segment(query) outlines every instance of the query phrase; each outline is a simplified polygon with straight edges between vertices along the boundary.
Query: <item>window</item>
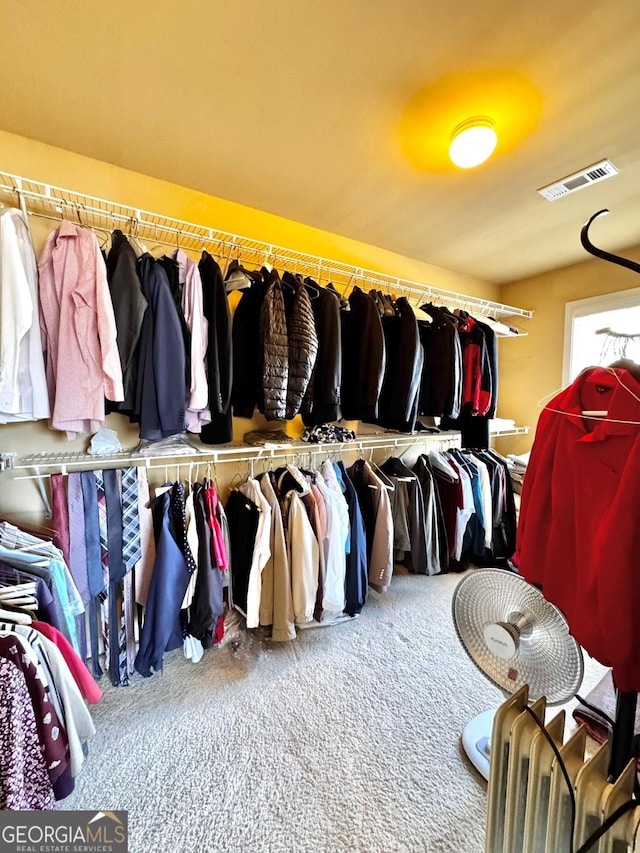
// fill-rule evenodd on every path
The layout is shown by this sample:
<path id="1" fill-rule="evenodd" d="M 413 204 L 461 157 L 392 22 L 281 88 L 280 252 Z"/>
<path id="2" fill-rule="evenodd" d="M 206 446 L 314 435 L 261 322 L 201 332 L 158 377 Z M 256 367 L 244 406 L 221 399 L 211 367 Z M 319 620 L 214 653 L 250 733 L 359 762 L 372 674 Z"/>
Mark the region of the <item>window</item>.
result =
<path id="1" fill-rule="evenodd" d="M 566 303 L 565 322 L 563 385 L 569 384 L 586 366 L 610 364 L 619 358 L 625 357 L 640 363 L 640 287 L 624 291 Z"/>

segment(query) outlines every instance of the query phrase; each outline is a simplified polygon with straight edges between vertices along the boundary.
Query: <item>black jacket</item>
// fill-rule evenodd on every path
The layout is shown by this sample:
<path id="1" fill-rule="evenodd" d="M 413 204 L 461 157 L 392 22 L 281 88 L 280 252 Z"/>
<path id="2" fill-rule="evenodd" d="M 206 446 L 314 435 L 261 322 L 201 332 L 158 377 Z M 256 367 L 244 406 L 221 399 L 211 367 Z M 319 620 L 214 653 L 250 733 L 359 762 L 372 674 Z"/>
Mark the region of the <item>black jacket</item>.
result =
<path id="1" fill-rule="evenodd" d="M 204 648 L 210 648 L 217 621 L 224 613 L 223 590 L 223 574 L 213 560 L 213 550 L 211 542 L 212 531 L 208 521 L 208 511 L 205 498 L 205 487 L 200 483 L 195 483 L 193 489 L 195 519 L 198 536 L 198 571 L 193 600 L 189 613 L 190 619 L 188 626 L 189 633 L 200 640 Z"/>
<path id="2" fill-rule="evenodd" d="M 375 303 L 371 296 L 356 286 L 349 296 L 350 311 L 341 311 L 343 353 L 342 392 L 342 413 L 343 419 L 375 422 L 378 414 L 378 402 L 384 374 L 386 358 L 384 336 L 380 317 Z"/>
<path id="3" fill-rule="evenodd" d="M 298 413 L 309 384 L 318 353 L 318 341 L 311 301 L 304 284 L 291 274 L 284 272 L 283 283 L 285 287 L 285 308 L 287 320 L 288 344 L 288 375 L 286 417 L 290 420 Z"/>
<path id="4" fill-rule="evenodd" d="M 421 310 L 433 317 L 431 322 L 419 321 L 419 334 L 424 348 L 424 366 L 422 377 L 419 404 L 419 414 L 433 416 L 447 415 L 455 419 L 460 413 L 462 393 L 462 351 L 459 335 L 454 321 L 445 310 L 431 304 L 421 305 Z"/>
<path id="5" fill-rule="evenodd" d="M 185 427 L 185 411 L 187 388 L 185 373 L 186 354 L 180 321 L 164 268 L 147 252 L 138 259 L 138 270 L 142 286 L 142 291 L 149 305 L 143 321 L 140 338 L 139 361 L 134 410 L 130 415 L 130 420 L 140 423 L 140 435 L 142 439 L 157 440 L 182 432 Z"/>
<path id="6" fill-rule="evenodd" d="M 117 343 L 122 370 L 124 390 L 124 401 L 113 405 L 113 409 L 125 412 L 133 410 L 136 376 L 137 348 L 143 321 L 147 307 L 147 301 L 143 295 L 140 279 L 138 275 L 136 254 L 121 230 L 115 230 L 112 235 L 111 247 L 106 262 L 108 282 L 113 306 L 117 332 Z"/>
<path id="7" fill-rule="evenodd" d="M 342 344 L 339 295 L 331 290 L 321 287 L 308 277 L 305 281 L 310 296 L 318 340 L 318 352 L 312 376 L 304 398 L 301 411 L 303 422 L 308 426 L 315 426 L 339 420 L 341 416 Z"/>
<path id="8" fill-rule="evenodd" d="M 180 278 L 179 265 L 177 260 L 168 256 L 163 256 L 156 261 L 165 271 L 171 294 L 173 298 L 180 324 L 184 342 L 185 362 L 185 380 L 188 388 L 190 387 L 191 379 L 191 332 L 186 322 L 182 305 L 182 298 L 183 286 L 180 282 Z"/>
<path id="9" fill-rule="evenodd" d="M 289 352 L 286 317 L 282 283 L 278 275 L 273 273 L 261 307 L 260 324 L 260 345 L 262 360 L 262 393 L 259 408 L 268 421 L 285 419 L 287 414 L 287 397 L 289 366 Z"/>
<path id="10" fill-rule="evenodd" d="M 233 414 L 237 417 L 251 418 L 262 393 L 262 356 L 260 348 L 260 320 L 262 303 L 266 292 L 266 284 L 256 282 L 244 292 L 234 312 L 232 327 L 233 362 L 234 368 L 231 400 L 233 408 Z"/>
<path id="11" fill-rule="evenodd" d="M 209 253 L 204 250 L 198 266 L 202 282 L 204 314 L 208 323 L 208 340 L 206 357 L 211 423 L 203 425 L 200 436 L 202 442 L 208 444 L 224 443 L 231 440 L 233 436 L 231 412 L 232 366 L 232 358 L 231 317 L 223 279 L 219 265 Z"/>
<path id="12" fill-rule="evenodd" d="M 491 375 L 491 385 L 492 391 L 491 404 L 486 416 L 488 418 L 495 418 L 498 398 L 498 364 L 497 337 L 495 331 L 488 325 L 480 321 L 476 320 L 476 324 L 484 334 L 488 356 L 489 368 Z"/>
<path id="13" fill-rule="evenodd" d="M 419 394 L 422 375 L 424 356 L 415 315 L 411 306 L 404 296 L 395 301 L 396 315 L 381 317 L 385 340 L 386 362 L 385 373 L 379 403 L 379 414 L 378 423 L 387 428 L 411 433 L 415 426 L 417 411 L 417 399 Z"/>

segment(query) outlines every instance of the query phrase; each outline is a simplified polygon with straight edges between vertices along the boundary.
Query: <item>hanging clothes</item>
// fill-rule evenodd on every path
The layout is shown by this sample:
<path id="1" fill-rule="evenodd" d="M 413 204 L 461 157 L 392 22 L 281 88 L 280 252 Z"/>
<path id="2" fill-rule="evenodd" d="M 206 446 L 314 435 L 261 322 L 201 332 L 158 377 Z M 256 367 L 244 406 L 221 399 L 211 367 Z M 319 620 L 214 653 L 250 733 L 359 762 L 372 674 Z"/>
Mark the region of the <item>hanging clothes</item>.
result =
<path id="1" fill-rule="evenodd" d="M 255 478 L 249 477 L 246 482 L 239 486 L 239 491 L 254 503 L 258 510 L 259 514 L 247 587 L 246 623 L 248 628 L 255 628 L 259 626 L 260 602 L 262 583 L 262 572 L 269 560 L 271 555 L 270 547 L 271 529 L 271 507 L 261 490 L 259 482 Z"/>
<path id="2" fill-rule="evenodd" d="M 96 237 L 92 232 L 65 220 L 48 238 L 38 264 L 40 283 L 39 291 L 46 373 L 51 405 L 51 428 L 66 431 L 69 439 L 75 438 L 78 433 L 95 433 L 102 427 L 105 417 L 105 398 L 117 402 L 124 398 L 121 364 L 116 342 L 116 325 L 107 280 L 105 263 Z"/>
<path id="3" fill-rule="evenodd" d="M 346 605 L 346 549 L 349 536 L 349 519 L 348 506 L 331 463 L 327 459 L 323 464 L 320 471 L 316 473 L 316 486 L 325 502 L 327 518 L 327 531 L 324 543 L 325 581 L 322 602 L 322 611 L 330 613 L 343 613 Z"/>
<path id="4" fill-rule="evenodd" d="M 275 478 L 274 473 L 265 473 L 259 477 L 260 488 L 271 509 L 270 556 L 262 572 L 262 583 L 260 603 L 260 625 L 272 626 L 271 640 L 280 642 L 294 639 L 296 635 L 292 594 L 292 580 L 282 514 L 282 506 L 278 498 L 278 494 L 274 486 Z"/>
<path id="5" fill-rule="evenodd" d="M 186 353 L 180 316 L 171 293 L 168 277 L 162 265 L 146 252 L 138 260 L 138 270 L 144 296 L 150 306 L 143 320 L 140 337 L 138 371 L 134 410 L 130 415 L 131 420 L 140 424 L 140 438 L 146 440 L 158 440 L 183 432 L 185 428 L 185 403 L 187 394 L 186 377 Z"/>
<path id="6" fill-rule="evenodd" d="M 190 333 L 190 373 L 185 416 L 187 431 L 200 433 L 203 425 L 210 423 L 211 417 L 208 407 L 208 384 L 206 372 L 206 355 L 208 339 L 208 323 L 204 313 L 203 294 L 203 287 L 198 266 L 182 249 L 176 249 L 171 258 L 177 262 L 180 286 L 182 293 L 182 308 L 187 326 Z"/>
<path id="7" fill-rule="evenodd" d="M 491 408 L 492 403 L 493 383 L 488 349 L 484 334 L 481 328 L 471 316 L 462 311 L 466 315 L 458 320 L 458 329 L 462 346 L 463 356 L 463 374 L 462 411 L 466 411 L 473 415 L 485 416 Z"/>
<path id="8" fill-rule="evenodd" d="M 368 593 L 368 572 L 367 539 L 365 526 L 356 490 L 348 474 L 343 462 L 337 462 L 333 465 L 337 480 L 343 493 L 348 507 L 349 517 L 349 534 L 346 546 L 347 555 L 345 579 L 345 612 L 350 616 L 355 616 L 361 612 L 366 602 Z"/>
<path id="9" fill-rule="evenodd" d="M 184 282 L 181 276 L 177 257 L 164 255 L 157 259 L 158 264 L 165 272 L 172 299 L 180 325 L 183 342 L 183 346 L 185 357 L 185 388 L 188 395 L 191 384 L 192 371 L 191 362 L 191 332 L 185 317 L 183 302 L 183 294 Z"/>
<path id="10" fill-rule="evenodd" d="M 427 569 L 429 574 L 435 574 L 449 571 L 449 547 L 441 499 L 432 465 L 428 456 L 423 454 L 417 459 L 412 470 L 416 475 L 421 485 L 425 518 L 424 525 L 424 532 L 427 549 Z"/>
<path id="11" fill-rule="evenodd" d="M 459 530 L 460 521 L 466 516 L 463 484 L 457 470 L 450 464 L 445 456 L 437 452 L 430 452 L 429 457 L 432 471 L 440 498 L 448 548 L 448 571 L 463 571 L 467 566 L 460 562 L 462 536 L 464 531 Z"/>
<path id="12" fill-rule="evenodd" d="M 156 549 L 156 555 L 142 628 L 139 648 L 135 661 L 135 670 L 145 677 L 150 677 L 153 671 L 162 672 L 164 653 L 183 646 L 183 636 L 180 614 L 181 606 L 189 581 L 190 575 L 184 553 L 180 548 L 178 534 L 171 509 L 171 492 L 164 492 L 153 500 L 152 504 Z"/>
<path id="13" fill-rule="evenodd" d="M 363 460 L 358 460 L 346 471 L 354 486 L 357 494 L 365 525 L 367 539 L 368 571 L 369 585 L 380 592 L 384 592 L 390 584 L 393 572 L 393 519 L 391 505 L 386 484 L 375 474 L 371 465 Z"/>
<path id="14" fill-rule="evenodd" d="M 361 420 L 374 423 L 378 416 L 378 403 L 385 371 L 386 355 L 383 329 L 376 305 L 372 297 L 355 286 L 349 296 L 349 311 L 341 311 L 343 353 L 342 378 L 342 415 L 345 420 Z"/>
<path id="15" fill-rule="evenodd" d="M 228 562 L 216 557 L 216 549 L 213 544 L 214 536 L 213 523 L 210 519 L 210 508 L 206 497 L 207 487 L 199 482 L 193 485 L 193 499 L 197 536 L 197 574 L 193 599 L 189 608 L 189 616 L 188 631 L 207 649 L 212 646 L 214 632 L 218 621 L 224 613 L 223 586 L 224 581 L 223 572 Z"/>
<path id="16" fill-rule="evenodd" d="M 202 425 L 200 437 L 202 442 L 206 444 L 224 443 L 232 440 L 233 436 L 231 409 L 231 393 L 233 372 L 232 357 L 231 317 L 221 270 L 214 258 L 204 250 L 198 268 L 202 282 L 203 294 L 203 308 L 208 327 L 206 358 L 208 389 L 208 407 L 211 417 L 211 423 Z"/>
<path id="17" fill-rule="evenodd" d="M 640 690 L 640 623 L 637 617 L 638 587 L 637 559 L 639 526 L 637 521 L 640 405 L 640 382 L 626 369 L 588 368 L 548 403 L 541 413 L 523 487 L 518 532 L 518 561 L 521 575 L 541 588 L 545 597 L 561 609 L 576 640 L 603 665 L 612 667 L 615 684 L 620 691 Z M 601 419 L 582 418 L 582 411 L 608 411 Z"/>
<path id="18" fill-rule="evenodd" d="M 11 633 L 0 634 L 0 660 L 6 661 L 22 673 L 29 696 L 35 720 L 40 751 L 43 757 L 48 779 L 48 786 L 41 776 L 37 789 L 28 791 L 27 795 L 40 794 L 46 801 L 50 801 L 55 785 L 67 771 L 69 746 L 65 728 L 52 703 L 50 687 L 41 665 L 26 640 Z M 7 797 L 22 797 L 20 780 L 2 772 L 3 794 Z M 30 763 L 35 763 L 34 757 L 29 749 Z"/>
<path id="19" fill-rule="evenodd" d="M 15 663 L 3 657 L 0 649 L 0 699 L 4 714 L 0 732 L 0 753 L 2 757 L 0 777 L 0 808 L 4 810 L 52 810 L 55 805 L 55 796 L 47 770 L 47 757 L 43 753 L 35 716 L 41 711 L 33 702 L 29 693 L 27 675 Z"/>
<path id="20" fill-rule="evenodd" d="M 269 277 L 267 290 L 262 303 L 260 315 L 260 351 L 262 363 L 262 384 L 258 403 L 258 407 L 268 421 L 285 419 L 287 415 L 287 394 L 289 371 L 289 347 L 283 288 L 279 275 L 274 271 Z"/>
<path id="21" fill-rule="evenodd" d="M 306 278 L 305 283 L 309 293 L 313 294 L 311 301 L 318 341 L 318 352 L 309 384 L 303 401 L 301 413 L 305 426 L 318 426 L 341 419 L 342 367 L 342 340 L 339 297 L 331 290 L 322 287 L 310 278 Z"/>
<path id="22" fill-rule="evenodd" d="M 416 318 L 410 303 L 404 296 L 395 301 L 395 313 L 391 316 L 383 316 L 381 320 L 385 339 L 386 367 L 379 402 L 379 412 L 377 423 L 388 429 L 395 429 L 402 432 L 412 432 L 415 426 L 418 410 L 419 394 L 424 362 L 424 350 L 420 340 Z"/>
<path id="23" fill-rule="evenodd" d="M 137 352 L 142 326 L 148 303 L 142 291 L 142 285 L 138 274 L 137 255 L 122 231 L 115 229 L 111 237 L 111 244 L 106 263 L 108 283 L 112 301 L 117 333 L 117 342 L 123 378 L 124 399 L 121 403 L 114 405 L 112 409 L 126 413 L 135 410 L 135 392 L 138 362 Z"/>
<path id="24" fill-rule="evenodd" d="M 28 225 L 21 211 L 10 208 L 0 211 L 0 366 L 0 423 L 45 419 L 51 416 L 41 339 L 37 265 Z"/>
<path id="25" fill-rule="evenodd" d="M 58 617 L 59 626 L 78 653 L 80 649 L 77 631 L 76 617 L 84 613 L 84 607 L 81 597 L 60 551 L 51 543 L 34 536 L 7 522 L 1 522 L 0 527 L 0 561 L 19 569 L 24 573 L 34 575 L 43 579 L 51 592 Z"/>
<path id="26" fill-rule="evenodd" d="M 253 555 L 260 515 L 260 511 L 257 505 L 240 491 L 232 489 L 225 507 L 225 511 L 229 528 L 231 548 L 230 553 L 232 570 L 231 577 L 231 597 L 233 606 L 243 614 L 247 614 L 247 602 L 250 576 L 253 563 Z"/>
<path id="27" fill-rule="evenodd" d="M 380 469 L 390 478 L 395 490 L 390 493 L 390 497 L 394 522 L 394 534 L 395 562 L 405 566 L 411 573 L 432 574 L 439 570 L 433 559 L 431 538 L 432 534 L 432 525 L 426 523 L 424 502 L 422 488 L 417 477 L 399 458 L 391 457 L 381 464 Z"/>
<path id="28" fill-rule="evenodd" d="M 252 418 L 255 407 L 262 396 L 262 359 L 260 343 L 261 337 L 260 325 L 262 304 L 268 287 L 259 279 L 243 292 L 234 313 L 232 327 L 233 362 L 234 368 L 232 390 L 232 400 L 233 412 L 236 417 Z"/>
<path id="29" fill-rule="evenodd" d="M 286 532 L 288 558 L 291 574 L 292 598 L 295 624 L 311 623 L 314 619 L 319 592 L 320 574 L 320 548 L 305 501 L 312 494 L 310 485 L 301 473 L 293 466 L 289 465 L 283 469 L 278 469 L 275 473 L 275 481 L 282 501 L 283 511 L 283 520 Z"/>
<path id="30" fill-rule="evenodd" d="M 463 370 L 462 350 L 460 339 L 455 321 L 444 309 L 428 303 L 420 306 L 420 310 L 432 317 L 432 322 L 418 321 L 419 331 L 424 350 L 424 366 L 422 375 L 419 405 L 419 414 L 429 416 L 447 416 L 457 418 L 461 410 L 462 398 Z"/>
<path id="31" fill-rule="evenodd" d="M 282 280 L 289 286 L 285 290 L 285 310 L 287 321 L 288 351 L 288 373 L 286 415 L 287 419 L 293 418 L 300 410 L 316 361 L 318 349 L 318 340 L 313 312 L 308 292 L 304 285 L 297 277 L 285 272 Z"/>

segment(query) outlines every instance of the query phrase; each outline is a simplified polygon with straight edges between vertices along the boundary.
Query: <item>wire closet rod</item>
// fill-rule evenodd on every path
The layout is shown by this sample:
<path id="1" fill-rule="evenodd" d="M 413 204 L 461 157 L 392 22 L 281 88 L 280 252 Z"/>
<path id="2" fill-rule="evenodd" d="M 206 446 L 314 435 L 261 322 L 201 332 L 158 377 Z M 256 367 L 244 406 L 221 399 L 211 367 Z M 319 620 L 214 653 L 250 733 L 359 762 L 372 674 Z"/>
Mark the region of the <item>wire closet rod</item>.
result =
<path id="1" fill-rule="evenodd" d="M 0 171 L 0 190 L 15 196 L 23 209 L 32 214 L 41 216 L 54 211 L 62 217 L 65 213 L 76 216 L 79 223 L 104 230 L 127 226 L 132 234 L 143 239 L 167 244 L 166 234 L 171 236 L 171 244 L 193 250 L 209 245 L 216 245 L 227 251 L 228 258 L 252 255 L 262 264 L 274 259 L 293 265 L 297 272 L 302 267 L 308 275 L 326 279 L 330 277 L 337 286 L 347 287 L 362 282 L 388 291 L 397 290 L 421 300 L 440 302 L 499 317 L 519 316 L 529 318 L 534 315 L 532 311 L 398 277 L 310 254 L 206 226 L 170 217 L 8 173 Z"/>
<path id="2" fill-rule="evenodd" d="M 145 455 L 131 451 L 103 456 L 93 456 L 82 452 L 52 453 L 37 453 L 22 457 L 12 466 L 12 470 L 34 469 L 39 477 L 41 469 L 54 468 L 65 474 L 71 466 L 75 471 L 77 466 L 96 469 L 132 465 L 153 468 L 194 464 L 225 464 L 320 454 L 339 454 L 369 450 L 394 450 L 400 448 L 407 449 L 413 446 L 428 445 L 458 445 L 461 433 L 454 431 L 438 433 L 414 435 L 382 434 L 366 436 L 347 442 L 316 443 L 295 442 L 260 446 L 232 445 L 205 451 L 194 448 L 193 452 L 183 452 Z M 15 477 L 14 479 L 31 479 L 31 477 Z M 153 464 L 160 461 L 161 465 Z"/>

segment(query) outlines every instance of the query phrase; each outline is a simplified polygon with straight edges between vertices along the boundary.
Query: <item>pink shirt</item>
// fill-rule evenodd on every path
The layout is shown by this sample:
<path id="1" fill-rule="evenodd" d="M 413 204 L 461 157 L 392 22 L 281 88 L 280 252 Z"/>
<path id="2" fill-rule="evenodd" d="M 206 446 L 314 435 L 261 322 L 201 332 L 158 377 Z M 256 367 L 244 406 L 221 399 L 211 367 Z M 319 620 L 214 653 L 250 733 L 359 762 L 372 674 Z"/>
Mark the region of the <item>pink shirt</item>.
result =
<path id="1" fill-rule="evenodd" d="M 197 264 L 179 248 L 172 256 L 178 262 L 180 282 L 183 286 L 182 295 L 182 307 L 186 323 L 191 333 L 191 368 L 190 387 L 188 392 L 185 419 L 187 429 L 192 432 L 200 433 L 202 425 L 212 422 L 208 405 L 208 386 L 205 363 L 208 341 L 208 322 L 204 315 L 204 302 L 202 281 Z"/>
<path id="2" fill-rule="evenodd" d="M 91 704 L 97 703 L 102 697 L 102 691 L 93 679 L 86 666 L 73 647 L 62 633 L 50 624 L 33 620 L 32 627 L 53 642 L 59 649 L 84 699 Z"/>
<path id="3" fill-rule="evenodd" d="M 116 325 L 107 280 L 106 269 L 97 238 L 92 231 L 65 220 L 49 237 L 39 261 L 39 296 L 41 311 L 41 324 L 47 381 L 51 405 L 50 427 L 66 431 L 71 440 L 78 433 L 94 433 L 103 425 L 105 417 L 104 397 L 117 402 L 124 398 L 121 366 L 116 341 Z"/>

